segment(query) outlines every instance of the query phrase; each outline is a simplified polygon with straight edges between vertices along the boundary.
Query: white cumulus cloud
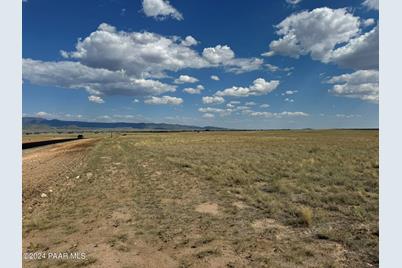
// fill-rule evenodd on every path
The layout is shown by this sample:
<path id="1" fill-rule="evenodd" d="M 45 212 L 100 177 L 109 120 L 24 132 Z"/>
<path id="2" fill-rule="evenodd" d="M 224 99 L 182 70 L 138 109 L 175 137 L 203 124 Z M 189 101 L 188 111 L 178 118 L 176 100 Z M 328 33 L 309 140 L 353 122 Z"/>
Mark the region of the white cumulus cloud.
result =
<path id="1" fill-rule="evenodd" d="M 366 8 L 374 10 L 379 10 L 379 0 L 366 0 L 362 3 Z"/>
<path id="2" fill-rule="evenodd" d="M 298 112 L 292 112 L 284 111 L 282 112 L 278 112 L 274 113 L 270 112 L 251 112 L 250 115 L 253 116 L 257 117 L 274 118 L 293 117 L 305 117 L 309 116 L 309 114 L 304 112 L 296 111 Z"/>
<path id="3" fill-rule="evenodd" d="M 362 33 L 361 26 L 367 26 L 367 21 L 363 20 L 349 12 L 347 8 L 334 9 L 324 7 L 292 14 L 277 25 L 277 33 L 281 38 L 270 43 L 270 51 L 262 55 L 267 56 L 271 56 L 277 54 L 298 58 L 303 55 L 310 55 L 312 59 L 327 63 L 333 62 L 345 67 L 357 69 L 369 69 L 378 68 L 378 26 L 366 33 Z"/>
<path id="4" fill-rule="evenodd" d="M 341 66 L 356 69 L 361 69 L 365 70 L 370 69 L 378 69 L 379 63 L 379 33 L 378 26 L 377 26 L 368 32 L 350 40 L 349 43 L 332 51 L 329 60 L 336 63 Z"/>
<path id="5" fill-rule="evenodd" d="M 153 96 L 148 99 L 145 100 L 144 103 L 149 104 L 162 105 L 160 104 L 167 105 L 179 105 L 183 103 L 183 99 L 182 98 L 167 96 L 157 97 Z"/>
<path id="6" fill-rule="evenodd" d="M 257 78 L 259 79 L 254 80 L 252 85 L 251 85 L 247 87 L 240 87 L 234 86 L 230 88 L 225 89 L 222 91 L 217 91 L 214 95 L 221 96 L 229 96 L 240 97 L 255 96 L 268 94 L 277 88 L 279 84 L 278 80 L 267 81 L 262 78 Z"/>
<path id="7" fill-rule="evenodd" d="M 204 68 L 210 66 L 209 62 L 199 55 L 199 53 L 185 45 L 181 44 L 180 38 L 176 37 L 165 37 L 156 33 L 144 32 L 131 32 L 119 31 L 114 27 L 105 23 L 101 23 L 97 30 L 93 32 L 88 36 L 77 42 L 75 51 L 62 53 L 69 58 L 78 59 L 81 63 L 90 67 L 99 68 L 103 68 L 111 70 L 124 70 L 129 74 L 138 77 L 158 77 L 165 76 L 165 71 L 176 71 L 186 68 Z"/>
<path id="8" fill-rule="evenodd" d="M 202 98 L 203 103 L 206 104 L 220 104 L 225 102 L 224 98 L 219 96 L 206 96 Z"/>
<path id="9" fill-rule="evenodd" d="M 218 45 L 214 47 L 205 48 L 202 53 L 203 57 L 213 66 L 217 66 L 222 65 L 227 71 L 239 74 L 242 73 L 249 72 L 261 69 L 263 65 L 263 60 L 259 58 L 235 58 L 235 54 L 229 46 L 225 45 Z"/>
<path id="10" fill-rule="evenodd" d="M 362 24 L 364 27 L 368 27 L 375 24 L 375 20 L 372 18 L 368 18 L 370 19 L 363 20 Z"/>
<path id="11" fill-rule="evenodd" d="M 75 51 L 67 52 L 61 50 L 61 55 L 65 58 L 78 59 L 82 64 L 96 68 L 104 68 L 110 70 L 124 70 L 130 75 L 138 77 L 154 77 L 156 78 L 165 77 L 167 71 L 171 71 L 176 72 L 182 69 L 190 68 L 195 69 L 215 67 L 221 67 L 230 72 L 240 73 L 253 71 L 261 68 L 264 60 L 256 58 L 236 58 L 234 53 L 229 46 L 216 45 L 218 46 L 203 49 L 202 56 L 190 46 L 199 42 L 189 35 L 183 40 L 179 37 L 175 36 L 167 37 L 154 33 L 148 32 L 134 32 L 118 31 L 115 27 L 105 23 L 101 23 L 97 29 L 88 36 L 83 39 L 78 41 L 75 47 Z"/>
<path id="12" fill-rule="evenodd" d="M 204 87 L 201 85 L 197 85 L 197 87 L 193 88 L 185 88 L 184 87 L 183 92 L 185 92 L 189 94 L 200 94 L 203 89 L 204 91 Z"/>
<path id="13" fill-rule="evenodd" d="M 233 51 L 230 47 L 226 45 L 222 46 L 223 45 L 217 45 L 216 47 L 212 47 L 206 48 L 204 49 L 202 54 L 204 58 L 208 60 L 209 62 L 213 64 L 217 64 L 224 63 L 234 58 L 235 55 Z"/>
<path id="14" fill-rule="evenodd" d="M 211 75 L 211 77 L 209 77 L 213 80 L 218 81 L 221 79 L 216 75 Z"/>
<path id="15" fill-rule="evenodd" d="M 88 98 L 89 101 L 92 102 L 96 103 L 101 104 L 105 102 L 101 97 L 93 95 L 90 95 Z"/>
<path id="16" fill-rule="evenodd" d="M 356 98 L 367 101 L 372 102 L 378 102 L 379 98 L 379 72 L 376 70 L 360 70 L 353 73 L 340 75 L 332 77 L 327 82 L 335 85 L 328 91 L 334 95 L 352 98 Z"/>
<path id="17" fill-rule="evenodd" d="M 179 78 L 175 79 L 174 83 L 178 84 L 189 83 L 193 83 L 198 82 L 198 79 L 194 77 L 186 75 L 180 75 Z"/>
<path id="18" fill-rule="evenodd" d="M 198 44 L 199 43 L 195 38 L 191 36 L 187 36 L 184 40 L 181 41 L 181 44 L 185 46 L 193 46 Z"/>
<path id="19" fill-rule="evenodd" d="M 218 108 L 207 107 L 203 108 L 199 108 L 198 111 L 204 113 L 219 113 L 224 111 L 224 109 Z"/>
<path id="20" fill-rule="evenodd" d="M 30 59 L 23 59 L 23 79 L 37 85 L 52 86 L 75 89 L 83 89 L 93 96 L 110 95 L 153 96 L 175 91 L 177 86 L 164 83 L 157 79 L 168 78 L 167 72 L 177 72 L 183 69 L 195 69 L 220 67 L 229 72 L 242 73 L 260 69 L 264 60 L 256 58 L 236 58 L 229 46 L 223 46 L 219 45 L 212 48 L 205 48 L 202 55 L 191 47 L 199 42 L 189 35 L 184 40 L 176 36 L 166 37 L 158 34 L 147 32 L 133 32 L 119 31 L 112 25 L 101 23 L 97 29 L 86 37 L 78 40 L 74 51 L 59 51 L 66 60 L 62 61 L 45 61 Z M 174 81 L 180 83 L 193 83 L 199 80 L 188 75 L 183 75 Z M 200 90 L 200 86 L 196 90 Z"/>
<path id="21" fill-rule="evenodd" d="M 132 78 L 123 71 L 112 71 L 101 68 L 92 68 L 77 62 L 62 61 L 58 62 L 47 62 L 28 59 L 23 59 L 22 70 L 23 68 L 23 79 L 29 80 L 32 84 L 52 86 L 75 89 L 84 89 L 93 95 L 157 95 L 169 92 L 175 92 L 176 86 L 168 85 L 156 80 Z"/>
<path id="22" fill-rule="evenodd" d="M 165 19 L 169 17 L 173 18 L 177 20 L 183 20 L 183 15 L 171 5 L 170 5 L 169 1 L 165 0 L 143 0 L 142 5 L 144 14 L 149 17 L 155 17 L 153 18 L 162 20 Z"/>
<path id="23" fill-rule="evenodd" d="M 204 113 L 217 114 L 222 117 L 225 116 L 227 116 L 231 114 L 233 110 L 229 109 L 214 108 L 210 107 L 203 107 L 198 109 L 199 112 Z"/>

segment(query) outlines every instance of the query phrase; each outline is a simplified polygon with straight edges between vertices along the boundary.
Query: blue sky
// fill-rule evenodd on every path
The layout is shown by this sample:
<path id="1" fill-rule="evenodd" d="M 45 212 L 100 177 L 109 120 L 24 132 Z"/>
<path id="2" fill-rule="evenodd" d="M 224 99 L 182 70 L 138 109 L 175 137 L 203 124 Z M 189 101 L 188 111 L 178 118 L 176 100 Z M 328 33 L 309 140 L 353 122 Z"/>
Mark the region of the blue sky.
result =
<path id="1" fill-rule="evenodd" d="M 240 128 L 301 128 L 378 127 L 378 1 L 371 0 L 347 1 L 287 0 L 268 1 L 250 0 L 246 1 L 180 0 L 134 0 L 68 1 L 28 0 L 23 3 L 23 115 L 86 121 L 160 122 Z M 217 76 L 220 80 L 213 80 L 210 76 Z"/>

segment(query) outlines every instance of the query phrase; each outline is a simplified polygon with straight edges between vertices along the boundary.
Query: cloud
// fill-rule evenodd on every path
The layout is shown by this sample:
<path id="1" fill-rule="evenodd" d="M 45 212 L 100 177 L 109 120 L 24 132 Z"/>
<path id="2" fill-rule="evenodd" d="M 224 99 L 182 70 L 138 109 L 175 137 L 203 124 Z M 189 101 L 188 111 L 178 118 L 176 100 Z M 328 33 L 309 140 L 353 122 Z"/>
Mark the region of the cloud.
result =
<path id="1" fill-rule="evenodd" d="M 139 100 L 137 99 L 135 99 L 131 102 L 135 103 L 139 103 Z"/>
<path id="2" fill-rule="evenodd" d="M 33 116 L 42 117 L 48 119 L 71 120 L 89 121 L 98 122 L 123 122 L 121 121 L 128 122 L 153 122 L 140 114 L 132 115 L 128 114 L 98 115 L 83 115 L 79 114 L 61 113 L 55 113 L 39 112 L 33 115 L 27 114 L 23 116 Z"/>
<path id="3" fill-rule="evenodd" d="M 378 31 L 377 27 L 369 32 L 363 34 L 360 27 L 366 23 L 351 13 L 346 8 L 336 9 L 331 9 L 326 7 L 322 7 L 309 11 L 304 11 L 290 15 L 276 26 L 278 35 L 282 38 L 270 42 L 270 51 L 262 55 L 267 56 L 272 56 L 276 54 L 298 58 L 303 55 L 310 55 L 312 59 L 327 63 L 333 62 L 344 67 L 359 69 L 369 69 L 378 67 Z"/>
<path id="4" fill-rule="evenodd" d="M 248 106 L 254 106 L 258 104 L 252 101 L 250 102 L 246 102 L 245 105 Z"/>
<path id="5" fill-rule="evenodd" d="M 92 95 L 88 97 L 88 99 L 91 103 L 92 102 L 96 103 L 101 104 L 105 102 L 101 97 Z"/>
<path id="6" fill-rule="evenodd" d="M 275 53 L 275 52 L 271 50 L 272 51 L 268 51 L 261 54 L 261 56 L 268 57 L 275 56 L 273 55 L 278 54 L 280 53 Z"/>
<path id="7" fill-rule="evenodd" d="M 379 34 L 378 25 L 370 31 L 355 38 L 350 40 L 348 44 L 332 51 L 329 60 L 336 63 L 341 66 L 354 69 L 361 70 L 374 69 L 378 69 L 379 65 Z"/>
<path id="8" fill-rule="evenodd" d="M 272 72 L 276 72 L 277 71 L 281 69 L 277 66 L 270 64 L 266 64 L 265 66 Z M 266 53 L 262 54 L 265 55 L 265 54 Z"/>
<path id="9" fill-rule="evenodd" d="M 309 116 L 309 114 L 304 112 L 291 112 L 286 111 L 277 113 L 265 112 L 251 112 L 250 115 L 253 116 L 257 117 L 274 118 L 293 117 L 305 117 Z"/>
<path id="10" fill-rule="evenodd" d="M 218 45 L 212 49 L 208 48 L 204 49 L 203 55 L 191 48 L 197 41 L 189 35 L 183 40 L 178 36 L 167 37 L 147 32 L 131 32 L 119 31 L 111 25 L 102 22 L 97 29 L 86 37 L 78 40 L 74 51 L 59 51 L 66 60 L 62 61 L 45 61 L 29 59 L 23 59 L 23 80 L 28 80 L 33 84 L 74 89 L 84 89 L 92 96 L 114 95 L 153 96 L 175 91 L 177 86 L 164 83 L 156 79 L 167 78 L 167 72 L 177 72 L 182 69 L 193 69 L 217 67 L 222 67 L 227 71 L 237 73 L 247 72 L 260 69 L 263 64 L 263 60 L 255 58 L 235 58 L 234 53 L 228 46 Z M 195 77 L 182 75 L 174 82 L 179 83 L 199 81 Z M 193 90 L 186 90 L 194 92 L 201 91 L 199 86 Z"/>
<path id="11" fill-rule="evenodd" d="M 297 90 L 288 90 L 281 94 L 282 96 L 287 95 L 293 95 L 297 93 L 299 91 Z"/>
<path id="12" fill-rule="evenodd" d="M 283 101 L 293 103 L 294 101 L 294 100 L 289 98 L 285 98 L 285 100 Z"/>
<path id="13" fill-rule="evenodd" d="M 336 114 L 335 116 L 338 118 L 349 118 L 347 119 L 352 118 L 361 117 L 361 115 L 357 114 Z"/>
<path id="14" fill-rule="evenodd" d="M 185 92 L 189 94 L 200 94 L 203 89 L 204 91 L 204 87 L 201 85 L 197 85 L 197 87 L 195 88 L 185 88 L 184 87 L 183 92 Z"/>
<path id="15" fill-rule="evenodd" d="M 95 68 L 102 68 L 115 71 L 124 70 L 129 75 L 139 78 L 156 78 L 167 77 L 166 72 L 170 71 L 175 72 L 188 68 L 197 69 L 215 67 L 223 67 L 230 72 L 241 73 L 259 69 L 263 63 L 262 59 L 252 58 L 235 58 L 234 52 L 227 45 L 223 46 L 219 45 L 212 48 L 204 48 L 202 55 L 190 47 L 197 42 L 193 37 L 188 36 L 183 40 L 179 37 L 175 36 L 167 37 L 154 33 L 148 32 L 132 32 L 118 31 L 115 27 L 102 22 L 96 30 L 83 39 L 78 41 L 75 47 L 75 51 L 68 52 L 64 51 L 59 51 L 64 58 L 77 59 L 84 65 Z"/>
<path id="16" fill-rule="evenodd" d="M 249 72 L 261 69 L 263 64 L 263 60 L 258 58 L 235 58 L 235 54 L 229 46 L 225 45 L 218 45 L 214 47 L 205 48 L 202 53 L 202 56 L 213 66 L 217 66 L 222 65 L 228 72 L 232 72 L 238 74 L 242 73 Z"/>
<path id="17" fill-rule="evenodd" d="M 185 46 L 193 46 L 198 44 L 199 43 L 195 38 L 191 36 L 187 36 L 184 40 L 181 41 L 181 44 Z"/>
<path id="18" fill-rule="evenodd" d="M 251 108 L 247 106 L 246 106 L 237 106 L 234 110 L 238 111 L 247 110 Z"/>
<path id="19" fill-rule="evenodd" d="M 36 115 L 36 116 L 41 117 L 49 117 L 52 115 L 46 112 L 40 111 L 41 112 L 37 112 Z"/>
<path id="20" fill-rule="evenodd" d="M 218 64 L 226 62 L 234 58 L 235 54 L 234 53 L 230 47 L 226 45 L 222 46 L 223 45 L 216 45 L 218 46 L 214 47 L 205 48 L 202 53 L 203 57 L 207 60 L 212 64 Z"/>
<path id="21" fill-rule="evenodd" d="M 356 98 L 367 101 L 372 102 L 378 102 L 379 98 L 379 72 L 376 70 L 361 70 L 353 73 L 340 75 L 341 76 L 335 76 L 329 79 L 327 82 L 335 85 L 328 91 L 334 95 L 352 98 Z"/>
<path id="22" fill-rule="evenodd" d="M 269 71 L 274 72 L 281 71 L 288 72 L 294 69 L 293 67 L 289 67 L 281 68 L 275 65 L 269 64 L 265 64 L 265 65 L 268 69 Z M 266 53 L 263 53 L 262 56 L 266 56 Z"/>
<path id="23" fill-rule="evenodd" d="M 375 24 L 375 20 L 372 18 L 368 18 L 370 19 L 367 19 L 363 21 L 362 20 L 362 24 L 364 27 L 368 27 Z"/>
<path id="24" fill-rule="evenodd" d="M 249 72 L 261 69 L 263 65 L 264 61 L 262 59 L 258 58 L 236 58 L 223 63 L 223 65 L 228 72 L 232 72 L 238 74 Z"/>
<path id="25" fill-rule="evenodd" d="M 235 108 L 235 105 L 231 104 L 232 103 L 227 103 L 226 106 L 228 108 Z"/>
<path id="26" fill-rule="evenodd" d="M 202 98 L 203 103 L 206 104 L 220 104 L 225 102 L 224 98 L 219 96 L 206 96 Z"/>
<path id="27" fill-rule="evenodd" d="M 42 111 L 35 113 L 33 116 L 35 116 L 48 119 L 52 119 L 71 120 L 79 120 L 83 118 L 85 118 L 85 116 L 78 114 L 60 113 L 50 113 Z M 26 116 L 32 116 L 32 115 L 26 114 L 23 115 Z"/>
<path id="28" fill-rule="evenodd" d="M 261 107 L 259 108 L 267 108 L 271 106 L 268 104 L 263 104 L 259 106 Z"/>
<path id="29" fill-rule="evenodd" d="M 159 20 L 163 20 L 169 17 L 173 18 L 177 20 L 183 20 L 183 15 L 172 6 L 170 5 L 169 1 L 165 0 L 143 0 L 142 5 L 144 14 L 149 17 L 152 17 Z"/>
<path id="30" fill-rule="evenodd" d="M 287 3 L 293 5 L 295 5 L 301 2 L 303 0 L 286 0 Z"/>
<path id="31" fill-rule="evenodd" d="M 325 58 L 326 54 L 334 48 L 337 44 L 349 41 L 353 37 L 357 35 L 359 31 L 359 18 L 355 17 L 344 9 L 332 9 L 325 7 L 321 8 L 317 8 L 311 11 L 304 11 L 291 15 L 277 25 L 277 34 L 284 37 L 278 40 L 272 41 L 270 45 L 271 50 L 276 53 L 297 58 L 301 55 L 310 53 L 313 59 L 321 59 Z M 313 31 L 314 35 L 311 34 Z"/>
<path id="32" fill-rule="evenodd" d="M 213 108 L 211 107 L 203 107 L 198 109 L 199 112 L 204 113 L 219 114 L 221 117 L 230 115 L 232 112 L 232 110 L 230 109 Z"/>
<path id="33" fill-rule="evenodd" d="M 175 97 L 167 96 L 157 97 L 153 96 L 148 99 L 145 100 L 144 103 L 149 104 L 162 105 L 160 104 L 167 105 L 179 105 L 183 103 L 183 100 L 184 99 Z"/>
<path id="34" fill-rule="evenodd" d="M 368 9 L 375 10 L 379 10 L 379 0 L 365 0 L 362 4 Z"/>
<path id="35" fill-rule="evenodd" d="M 102 22 L 97 30 L 82 40 L 79 40 L 76 45 L 75 51 L 61 53 L 71 59 L 77 59 L 83 64 L 95 68 L 104 68 L 110 70 L 124 70 L 130 75 L 138 77 L 164 77 L 166 71 L 177 71 L 186 68 L 204 68 L 209 66 L 209 62 L 200 56 L 199 53 L 189 47 L 182 44 L 180 38 L 176 37 L 165 37 L 158 34 L 147 32 L 131 32 L 117 31 L 115 27 Z"/>
<path id="36" fill-rule="evenodd" d="M 23 73 L 23 78 L 34 84 L 60 87 L 74 89 L 84 89 L 92 95 L 136 95 L 140 96 L 159 95 L 168 92 L 175 92 L 176 86 L 165 84 L 157 80 L 143 79 L 139 79 L 128 76 L 125 71 L 112 71 L 101 68 L 92 68 L 84 65 L 78 62 L 63 61 L 57 62 L 47 62 L 28 59 L 23 59 L 22 65 Z"/>
<path id="37" fill-rule="evenodd" d="M 214 114 L 210 113 L 205 113 L 205 115 L 204 113 L 202 117 L 205 118 L 213 118 L 216 116 Z"/>
<path id="38" fill-rule="evenodd" d="M 197 78 L 186 75 L 180 75 L 179 78 L 175 79 L 174 83 L 178 84 L 189 83 L 193 83 L 198 82 L 198 79 Z"/>
<path id="39" fill-rule="evenodd" d="M 309 114 L 304 112 L 291 112 L 286 111 L 279 113 L 275 113 L 275 115 L 281 117 L 281 116 L 298 117 L 300 116 L 303 117 L 309 116 Z"/>
<path id="40" fill-rule="evenodd" d="M 209 77 L 213 80 L 218 81 L 221 79 L 216 75 L 211 75 L 211 77 Z"/>
<path id="41" fill-rule="evenodd" d="M 198 111 L 204 113 L 219 113 L 223 111 L 224 111 L 224 109 L 218 108 L 207 107 L 205 108 L 199 108 Z"/>
<path id="42" fill-rule="evenodd" d="M 262 78 L 257 78 L 259 79 L 254 80 L 252 85 L 248 87 L 240 87 L 234 86 L 230 88 L 228 88 L 222 91 L 218 91 L 214 94 L 217 96 L 227 96 L 242 97 L 253 96 L 264 95 L 269 93 L 276 89 L 279 84 L 278 80 L 267 81 Z"/>
<path id="43" fill-rule="evenodd" d="M 233 108 L 233 106 L 228 106 L 227 104 L 227 108 L 223 109 L 222 108 L 204 107 L 198 109 L 199 112 L 206 114 L 206 113 L 214 115 L 217 114 L 222 117 L 227 116 L 233 114 L 241 115 L 241 114 L 250 116 L 254 117 L 275 118 L 280 119 L 278 118 L 295 117 L 306 117 L 310 115 L 307 113 L 298 111 L 294 112 L 285 111 L 281 112 L 260 112 L 251 110 L 249 106 L 240 106 Z"/>
<path id="44" fill-rule="evenodd" d="M 250 115 L 253 111 L 249 109 L 245 109 L 241 111 L 241 114 L 248 115 Z"/>

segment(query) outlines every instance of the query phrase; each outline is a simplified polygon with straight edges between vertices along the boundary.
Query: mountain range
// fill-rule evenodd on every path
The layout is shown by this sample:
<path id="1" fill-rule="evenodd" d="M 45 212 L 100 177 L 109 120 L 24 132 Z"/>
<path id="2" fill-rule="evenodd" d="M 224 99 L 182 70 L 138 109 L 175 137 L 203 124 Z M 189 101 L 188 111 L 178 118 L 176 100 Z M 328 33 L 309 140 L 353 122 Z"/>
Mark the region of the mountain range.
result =
<path id="1" fill-rule="evenodd" d="M 74 121 L 67 121 L 55 119 L 47 119 L 35 117 L 22 117 L 22 126 L 23 130 L 38 129 L 125 129 L 148 130 L 159 130 L 170 131 L 174 130 L 178 131 L 185 130 L 223 130 L 224 128 L 209 126 L 202 127 L 189 125 L 172 124 L 164 123 L 139 123 L 117 122 L 96 122 Z"/>

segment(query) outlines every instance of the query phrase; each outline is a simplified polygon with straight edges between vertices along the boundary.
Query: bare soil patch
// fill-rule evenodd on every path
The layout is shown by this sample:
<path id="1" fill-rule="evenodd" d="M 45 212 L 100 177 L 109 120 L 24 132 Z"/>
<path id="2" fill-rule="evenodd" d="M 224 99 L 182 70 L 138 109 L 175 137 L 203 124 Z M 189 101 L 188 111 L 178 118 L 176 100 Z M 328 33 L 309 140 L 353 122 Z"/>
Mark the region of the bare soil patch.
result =
<path id="1" fill-rule="evenodd" d="M 197 206 L 196 206 L 195 210 L 200 213 L 204 213 L 213 215 L 215 216 L 219 214 L 218 207 L 219 206 L 215 203 L 204 203 Z"/>

